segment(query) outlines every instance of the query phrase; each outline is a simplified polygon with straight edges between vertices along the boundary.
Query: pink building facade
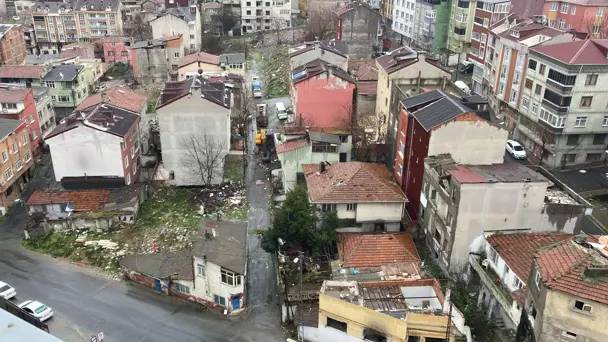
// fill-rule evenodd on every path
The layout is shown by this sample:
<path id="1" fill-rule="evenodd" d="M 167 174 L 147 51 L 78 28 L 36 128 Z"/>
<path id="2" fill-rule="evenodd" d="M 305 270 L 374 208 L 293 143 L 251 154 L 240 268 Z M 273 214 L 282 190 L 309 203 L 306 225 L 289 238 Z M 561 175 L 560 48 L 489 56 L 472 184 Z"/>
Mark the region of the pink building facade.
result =
<path id="1" fill-rule="evenodd" d="M 590 34 L 594 37 L 601 38 L 605 38 L 608 34 L 608 24 L 606 21 L 606 12 L 608 9 L 608 2 L 569 0 L 556 1 L 548 0 L 544 2 L 543 13 L 546 17 L 549 26 L 555 28 L 563 30 L 573 30 Z"/>
<path id="2" fill-rule="evenodd" d="M 302 127 L 319 128 L 332 130 L 351 130 L 355 84 L 353 79 L 342 69 L 327 64 L 319 60 L 316 60 L 296 69 L 292 73 L 292 85 L 291 94 L 294 107 L 294 123 L 298 126 Z"/>
<path id="3" fill-rule="evenodd" d="M 109 64 L 119 63 L 120 62 L 128 64 L 132 66 L 135 64 L 135 54 L 130 50 L 131 41 L 125 38 L 119 37 L 109 37 L 102 40 L 103 49 L 104 55 L 104 61 Z"/>

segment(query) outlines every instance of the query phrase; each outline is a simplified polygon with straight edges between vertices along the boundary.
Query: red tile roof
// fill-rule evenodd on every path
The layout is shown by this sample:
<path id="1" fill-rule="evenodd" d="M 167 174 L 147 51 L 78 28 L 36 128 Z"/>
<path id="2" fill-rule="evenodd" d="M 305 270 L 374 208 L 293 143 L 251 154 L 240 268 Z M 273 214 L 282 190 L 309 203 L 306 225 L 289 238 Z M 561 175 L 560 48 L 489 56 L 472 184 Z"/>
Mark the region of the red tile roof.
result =
<path id="1" fill-rule="evenodd" d="M 572 239 L 564 241 L 553 247 L 540 253 L 536 260 L 536 263 L 540 272 L 543 283 L 550 289 L 566 293 L 576 297 L 592 300 L 604 304 L 608 304 L 608 281 L 604 278 L 589 278 L 584 274 L 588 267 L 595 266 L 605 270 L 608 267 L 606 257 L 602 255 L 590 245 L 583 245 L 576 242 Z M 593 242 L 593 238 L 588 237 L 587 242 Z"/>
<path id="2" fill-rule="evenodd" d="M 319 164 L 307 164 L 303 165 L 310 200 L 315 203 L 354 203 L 377 202 L 407 202 L 405 196 L 386 168 L 383 164 L 355 162 L 347 162 L 328 165 L 323 173 L 319 172 L 320 168 Z"/>
<path id="3" fill-rule="evenodd" d="M 572 234 L 550 233 L 517 233 L 513 234 L 494 234 L 486 238 L 487 241 L 515 274 L 523 281 L 527 282 L 536 254 L 542 249 L 572 237 Z"/>
<path id="4" fill-rule="evenodd" d="M 30 196 L 27 201 L 28 206 L 29 205 L 64 204 L 69 203 L 73 204 L 76 212 L 87 211 L 98 211 L 102 209 L 105 204 L 109 202 L 109 190 L 103 189 L 105 190 L 83 190 L 73 191 L 51 190 L 35 190 Z"/>
<path id="5" fill-rule="evenodd" d="M 287 152 L 298 149 L 307 145 L 307 140 L 303 138 L 299 139 L 289 140 L 281 144 L 276 146 L 276 151 L 278 154 Z"/>
<path id="6" fill-rule="evenodd" d="M 378 71 L 376 65 L 375 59 L 358 59 L 356 60 L 348 60 L 348 72 L 352 74 L 358 81 L 378 81 Z"/>
<path id="7" fill-rule="evenodd" d="M 0 88 L 0 102 L 5 103 L 18 103 L 23 102 L 28 93 L 32 90 L 31 89 L 19 88 Z"/>
<path id="8" fill-rule="evenodd" d="M 219 56 L 211 54 L 204 52 L 199 52 L 182 57 L 178 63 L 179 67 L 182 67 L 196 62 L 200 62 L 210 64 L 219 65 Z"/>
<path id="9" fill-rule="evenodd" d="M 531 50 L 567 64 L 574 64 L 581 65 L 585 64 L 596 65 L 608 65 L 608 39 L 589 39 L 585 40 L 573 41 L 562 43 L 542 45 L 532 48 Z"/>
<path id="10" fill-rule="evenodd" d="M 0 67 L 0 78 L 22 78 L 41 79 L 46 72 L 46 67 L 39 65 L 5 65 Z"/>
<path id="11" fill-rule="evenodd" d="M 132 112 L 139 113 L 147 106 L 147 97 L 137 93 L 130 89 L 131 88 L 117 86 L 109 89 L 105 93 L 107 99 L 106 103 Z M 91 95 L 84 99 L 76 109 L 77 111 L 83 110 L 96 105 L 102 102 L 102 93 L 96 93 L 98 94 Z"/>
<path id="12" fill-rule="evenodd" d="M 418 254 L 417 250 L 410 234 L 406 233 L 337 233 L 337 240 L 338 252 L 344 267 L 379 267 L 383 265 L 398 263 L 420 263 L 421 260 Z"/>

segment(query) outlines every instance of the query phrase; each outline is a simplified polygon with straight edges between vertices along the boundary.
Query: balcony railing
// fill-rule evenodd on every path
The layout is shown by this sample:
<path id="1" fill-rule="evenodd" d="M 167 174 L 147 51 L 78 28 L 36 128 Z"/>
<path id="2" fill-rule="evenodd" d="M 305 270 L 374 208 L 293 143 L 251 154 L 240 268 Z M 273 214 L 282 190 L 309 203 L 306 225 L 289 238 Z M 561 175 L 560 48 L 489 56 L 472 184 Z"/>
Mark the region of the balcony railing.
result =
<path id="1" fill-rule="evenodd" d="M 564 113 L 568 111 L 569 106 L 562 106 L 555 104 L 552 102 L 546 99 L 543 99 L 542 102 L 543 105 L 557 112 Z"/>
<path id="2" fill-rule="evenodd" d="M 547 78 L 546 80 L 546 84 L 550 86 L 552 88 L 564 94 L 570 94 L 573 88 L 573 85 L 564 85 L 557 82 L 551 79 Z"/>
<path id="3" fill-rule="evenodd" d="M 469 258 L 469 263 L 478 274 L 481 280 L 484 284 L 492 293 L 497 300 L 507 312 L 512 305 L 513 301 L 510 291 L 503 285 L 502 281 L 494 271 L 489 266 L 485 267 L 481 265 L 481 257 L 471 254 Z"/>

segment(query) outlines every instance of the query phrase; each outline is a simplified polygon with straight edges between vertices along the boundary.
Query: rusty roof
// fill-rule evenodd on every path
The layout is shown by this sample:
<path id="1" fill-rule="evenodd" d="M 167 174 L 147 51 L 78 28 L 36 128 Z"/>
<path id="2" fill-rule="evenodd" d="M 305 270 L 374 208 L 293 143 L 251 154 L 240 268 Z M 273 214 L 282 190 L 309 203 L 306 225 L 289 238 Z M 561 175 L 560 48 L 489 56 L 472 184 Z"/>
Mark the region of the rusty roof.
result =
<path id="1" fill-rule="evenodd" d="M 356 60 L 348 60 L 348 72 L 352 74 L 358 81 L 378 81 L 378 71 L 375 59 L 358 59 Z"/>
<path id="2" fill-rule="evenodd" d="M 564 240 L 553 247 L 541 252 L 535 260 L 543 283 L 550 289 L 569 294 L 576 297 L 592 300 L 604 304 L 608 304 L 608 280 L 606 276 L 608 272 L 608 264 L 606 246 L 597 244 L 597 240 L 589 236 L 582 238 L 577 236 L 573 239 Z"/>
<path id="3" fill-rule="evenodd" d="M 407 201 L 405 196 L 384 165 L 376 163 L 350 162 L 344 162 L 325 166 L 325 171 L 320 172 L 320 164 L 304 164 L 303 168 L 310 200 L 315 203 L 355 203 L 378 202 L 398 202 L 402 203 Z"/>
<path id="4" fill-rule="evenodd" d="M 51 190 L 35 190 L 30 196 L 27 201 L 27 205 L 65 204 L 69 203 L 73 204 L 76 212 L 98 211 L 102 209 L 105 204 L 109 202 L 109 198 L 110 190 L 104 189 L 99 189 L 97 190 L 81 190 L 73 191 Z"/>
<path id="5" fill-rule="evenodd" d="M 16 78 L 20 79 L 22 78 L 41 79 L 45 75 L 46 71 L 46 67 L 39 65 L 4 65 L 0 67 L 0 78 Z"/>
<path id="6" fill-rule="evenodd" d="M 276 153 L 279 154 L 285 153 L 294 150 L 301 148 L 307 145 L 307 139 L 305 138 L 297 138 L 299 139 L 288 140 L 281 144 L 276 146 Z"/>
<path id="7" fill-rule="evenodd" d="M 132 112 L 139 113 L 146 107 L 147 101 L 147 97 L 136 92 L 127 87 L 117 86 L 104 91 L 107 97 L 107 101 L 105 103 L 124 109 L 128 110 Z M 102 102 L 102 93 L 98 93 L 89 96 L 83 100 L 76 109 L 77 111 L 83 110 L 96 105 Z"/>
<path id="8" fill-rule="evenodd" d="M 30 91 L 31 93 L 31 89 L 25 88 L 0 88 L 0 102 L 5 103 L 19 103 L 24 102 L 25 98 Z"/>
<path id="9" fill-rule="evenodd" d="M 219 56 L 204 52 L 198 52 L 193 54 L 187 55 L 183 57 L 179 60 L 178 66 L 181 68 L 182 67 L 193 63 L 198 62 L 209 64 L 219 65 L 220 61 L 219 60 Z"/>
<path id="10" fill-rule="evenodd" d="M 512 234 L 495 234 L 491 235 L 486 238 L 488 244 L 492 246 L 497 253 L 521 280 L 526 283 L 530 273 L 536 254 L 542 249 L 567 239 L 572 238 L 572 234 L 554 233 L 516 233 Z"/>
<path id="11" fill-rule="evenodd" d="M 407 233 L 337 233 L 337 240 L 338 252 L 344 267 L 378 267 L 391 264 L 400 263 L 414 263 L 418 264 L 421 260 L 419 256 L 411 235 Z"/>

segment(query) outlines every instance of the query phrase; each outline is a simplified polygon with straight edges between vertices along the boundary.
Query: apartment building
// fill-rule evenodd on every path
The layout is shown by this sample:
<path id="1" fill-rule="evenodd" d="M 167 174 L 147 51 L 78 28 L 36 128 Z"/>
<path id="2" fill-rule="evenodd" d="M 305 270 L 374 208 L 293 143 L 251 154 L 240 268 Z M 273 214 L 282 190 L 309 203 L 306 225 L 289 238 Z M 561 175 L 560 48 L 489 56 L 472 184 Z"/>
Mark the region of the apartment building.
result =
<path id="1" fill-rule="evenodd" d="M 599 38 L 605 38 L 608 31 L 605 12 L 608 10 L 608 3 L 604 1 L 589 1 L 567 0 L 545 0 L 543 8 L 543 14 L 546 18 L 547 24 L 551 27 L 563 30 L 573 30 L 579 32 L 589 33 L 592 37 Z"/>
<path id="2" fill-rule="evenodd" d="M 486 48 L 489 42 L 488 39 L 491 39 L 491 33 L 490 28 L 495 24 L 508 16 L 510 9 L 510 0 L 487 0 L 485 1 L 477 1 L 477 4 L 473 20 L 473 29 L 469 51 L 467 55 L 467 59 L 474 62 L 482 67 L 486 56 Z"/>
<path id="3" fill-rule="evenodd" d="M 520 113 L 514 126 L 513 134 L 547 166 L 556 167 L 602 161 L 606 159 L 608 124 L 608 115 L 605 110 L 608 106 L 605 85 L 608 80 L 608 40 L 589 39 L 537 46 L 530 49 L 528 60 L 524 67 L 526 76 L 521 98 Z"/>
<path id="4" fill-rule="evenodd" d="M 553 232 L 572 233 L 579 230 L 583 217 L 591 212 L 591 205 L 576 193 L 564 186 L 550 174 L 541 170 L 543 174 L 518 163 L 508 163 L 484 165 L 457 164 L 448 153 L 427 158 L 424 163 L 425 170 L 420 198 L 421 226 L 425 233 L 427 246 L 440 267 L 446 272 L 460 272 L 466 267 L 469 257 L 469 247 L 477 237 L 488 232 Z"/>
<path id="5" fill-rule="evenodd" d="M 40 122 L 32 89 L 25 88 L 25 87 L 2 85 L 0 88 L 0 105 L 1 109 L 0 114 L 0 118 L 14 119 L 19 120 L 24 123 L 26 129 L 29 133 L 29 139 L 32 152 L 36 154 L 41 143 L 42 135 Z"/>
<path id="6" fill-rule="evenodd" d="M 150 21 L 150 25 L 152 29 L 152 38 L 161 40 L 169 37 L 182 36 L 182 46 L 183 54 L 188 54 L 200 51 L 202 38 L 202 31 L 201 16 L 197 6 L 192 6 L 186 7 L 177 7 L 171 8 L 155 19 Z"/>
<path id="7" fill-rule="evenodd" d="M 382 39 L 384 32 L 383 19 L 378 11 L 372 8 L 367 4 L 359 2 L 355 2 L 344 5 L 335 11 L 336 18 L 336 41 L 340 41 L 347 49 L 347 55 L 351 58 L 371 58 L 376 56 L 376 54 L 382 51 Z"/>
<path id="8" fill-rule="evenodd" d="M 413 39 L 415 30 L 414 25 L 415 21 L 414 20 L 416 5 L 416 0 L 393 0 L 393 11 L 392 30 L 398 33 L 404 38 L 406 42 L 411 42 Z"/>
<path id="9" fill-rule="evenodd" d="M 467 51 L 468 45 L 470 44 L 473 30 L 473 26 L 477 0 L 454 0 L 451 4 L 451 9 L 450 20 L 448 29 L 447 44 L 447 49 L 454 54 L 464 55 Z"/>
<path id="10" fill-rule="evenodd" d="M 32 16 L 37 43 L 42 54 L 57 54 L 61 51 L 61 47 L 66 44 L 78 41 L 86 41 L 111 35 L 123 35 L 123 23 L 121 13 L 121 0 L 74 0 L 76 1 L 52 2 L 38 3 L 32 10 Z"/>
<path id="11" fill-rule="evenodd" d="M 0 156 L 1 160 L 0 167 L 0 214 L 5 215 L 8 209 L 20 195 L 24 188 L 25 183 L 31 178 L 30 169 L 34 165 L 29 137 L 29 133 L 24 123 L 19 120 L 0 118 Z"/>
<path id="12" fill-rule="evenodd" d="M 417 0 L 414 15 L 413 33 L 414 44 L 436 55 L 446 48 L 448 28 L 450 20 L 451 4 L 450 0 Z"/>
<path id="13" fill-rule="evenodd" d="M 24 33 L 21 25 L 0 24 L 0 64 L 21 64 L 25 58 L 27 52 Z"/>
<path id="14" fill-rule="evenodd" d="M 241 17 L 242 33 L 248 33 L 260 31 L 288 28 L 292 26 L 292 15 L 297 13 L 297 3 L 295 3 L 295 12 L 294 7 L 293 0 L 280 0 L 276 1 L 266 0 L 241 0 Z"/>
<path id="15" fill-rule="evenodd" d="M 85 66 L 78 64 L 61 64 L 52 67 L 42 78 L 43 85 L 48 88 L 57 115 L 59 119 L 63 118 L 70 114 L 73 109 L 89 95 L 90 89 L 85 79 L 84 72 Z"/>

